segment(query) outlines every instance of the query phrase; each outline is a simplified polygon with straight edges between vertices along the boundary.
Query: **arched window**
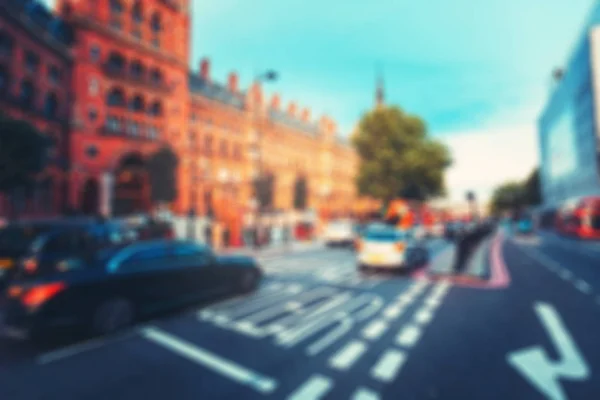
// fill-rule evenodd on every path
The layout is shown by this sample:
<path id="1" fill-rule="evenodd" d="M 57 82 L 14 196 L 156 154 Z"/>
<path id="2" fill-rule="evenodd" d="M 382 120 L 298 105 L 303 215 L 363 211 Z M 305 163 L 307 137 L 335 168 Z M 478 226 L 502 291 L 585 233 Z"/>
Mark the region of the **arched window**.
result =
<path id="1" fill-rule="evenodd" d="M 7 93 L 9 86 L 9 76 L 6 67 L 2 65 L 0 65 L 0 95 L 3 95 Z"/>
<path id="2" fill-rule="evenodd" d="M 0 55 L 6 56 L 11 55 L 13 50 L 14 44 L 14 39 L 10 35 L 3 31 L 0 31 Z"/>
<path id="3" fill-rule="evenodd" d="M 141 62 L 137 60 L 136 60 L 131 63 L 130 68 L 131 76 L 135 79 L 142 79 L 145 74 L 145 69 Z"/>
<path id="4" fill-rule="evenodd" d="M 110 8 L 111 14 L 119 14 L 123 13 L 124 8 L 121 0 L 110 0 Z"/>
<path id="5" fill-rule="evenodd" d="M 22 105 L 27 108 L 32 108 L 35 100 L 34 95 L 34 88 L 32 82 L 28 80 L 24 80 L 21 84 L 20 95 L 20 101 Z"/>
<path id="6" fill-rule="evenodd" d="M 44 113 L 45 117 L 49 119 L 53 119 L 56 117 L 58 106 L 58 99 L 56 94 L 52 92 L 52 93 L 47 94 L 44 104 Z"/>
<path id="7" fill-rule="evenodd" d="M 132 18 L 135 23 L 141 23 L 143 20 L 143 9 L 142 4 L 140 0 L 137 0 L 133 6 L 132 9 Z"/>
<path id="8" fill-rule="evenodd" d="M 155 11 L 152 15 L 150 22 L 152 33 L 157 33 L 161 32 L 162 28 L 161 18 L 159 13 Z"/>
<path id="9" fill-rule="evenodd" d="M 153 84 L 159 84 L 163 82 L 163 77 L 162 72 L 157 68 L 155 68 L 151 70 L 150 75 L 150 79 Z"/>
<path id="10" fill-rule="evenodd" d="M 145 102 L 142 96 L 138 94 L 139 95 L 135 95 L 131 101 L 130 105 L 130 109 L 133 111 L 138 112 L 143 112 L 145 109 Z"/>
<path id="11" fill-rule="evenodd" d="M 162 114 L 162 105 L 160 101 L 156 101 L 152 103 L 149 109 L 149 111 L 150 115 L 155 116 L 161 116 Z"/>
<path id="12" fill-rule="evenodd" d="M 108 93 L 106 102 L 108 106 L 117 107 L 122 107 L 126 105 L 125 96 L 123 90 L 120 88 L 114 88 Z"/>
<path id="13" fill-rule="evenodd" d="M 113 72 L 118 72 L 123 73 L 125 69 L 126 63 L 125 59 L 122 54 L 114 51 L 110 53 L 108 60 L 108 65 L 109 69 Z"/>

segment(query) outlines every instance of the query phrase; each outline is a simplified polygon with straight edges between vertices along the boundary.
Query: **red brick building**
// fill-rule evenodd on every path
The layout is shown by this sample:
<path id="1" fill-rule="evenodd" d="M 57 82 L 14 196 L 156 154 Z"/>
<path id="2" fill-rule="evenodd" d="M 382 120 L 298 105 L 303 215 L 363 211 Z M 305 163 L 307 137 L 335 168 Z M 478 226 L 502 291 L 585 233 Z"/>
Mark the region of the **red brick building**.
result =
<path id="1" fill-rule="evenodd" d="M 17 191 L 12 198 L 0 195 L 0 215 L 7 215 L 11 209 L 31 215 L 51 215 L 58 212 L 66 197 L 68 178 L 66 172 L 68 168 L 69 126 L 71 103 L 69 88 L 73 56 L 69 46 L 72 41 L 72 32 L 69 26 L 51 14 L 47 9 L 35 2 L 0 1 L 0 101 L 2 113 L 12 118 L 27 120 L 50 139 L 53 144 L 50 150 L 50 166 L 36 180 L 32 193 L 27 193 L 23 190 Z"/>
<path id="2" fill-rule="evenodd" d="M 168 205 L 176 215 L 186 215 L 191 209 L 199 216 L 208 216 L 228 229 L 233 242 L 239 242 L 243 223 L 252 212 L 255 202 L 252 183 L 261 170 L 274 176 L 274 197 L 270 208 L 288 214 L 297 206 L 294 192 L 297 181 L 303 180 L 307 188 L 306 207 L 325 215 L 352 213 L 356 198 L 354 179 L 358 165 L 357 155 L 340 136 L 335 122 L 327 116 L 313 118 L 310 110 L 291 102 L 284 108 L 279 95 L 266 99 L 259 84 L 255 83 L 246 91 L 240 88 L 237 74 L 232 72 L 223 84 L 211 77 L 209 60 L 202 60 L 194 72 L 189 69 L 190 27 L 189 0 L 114 0 L 92 1 L 57 0 L 57 12 L 65 24 L 31 0 L 24 7 L 2 6 L 0 40 L 0 87 L 8 95 L 1 97 L 13 116 L 33 121 L 40 130 L 56 137 L 58 151 L 65 162 L 62 169 L 51 166 L 45 176 L 53 178 L 53 212 L 59 211 L 59 205 L 68 205 L 84 212 L 120 215 L 149 211 L 156 205 L 156 182 L 150 167 L 158 151 L 168 149 L 178 161 L 171 180 L 176 182 L 177 199 Z M 51 116 L 30 111 L 21 104 L 35 104 L 36 110 L 46 110 L 46 98 L 56 99 L 47 106 Z M 34 24 L 28 22 L 37 13 L 44 16 L 46 22 Z M 29 50 L 38 54 L 35 62 L 26 58 Z M 64 36 L 65 40 L 55 41 L 53 29 Z M 36 89 L 34 94 L 27 91 L 29 79 Z"/>

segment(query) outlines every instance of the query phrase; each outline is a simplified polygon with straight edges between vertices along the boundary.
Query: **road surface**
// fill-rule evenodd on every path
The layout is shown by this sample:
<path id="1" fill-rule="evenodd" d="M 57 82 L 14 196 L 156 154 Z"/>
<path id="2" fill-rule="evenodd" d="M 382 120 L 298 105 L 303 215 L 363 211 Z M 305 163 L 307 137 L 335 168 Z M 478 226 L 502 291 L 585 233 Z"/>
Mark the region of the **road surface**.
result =
<path id="1" fill-rule="evenodd" d="M 427 269 L 408 275 L 364 274 L 357 271 L 353 251 L 341 249 L 314 249 L 262 260 L 267 276 L 259 290 L 250 296 L 235 298 L 147 322 L 121 335 L 44 350 L 0 340 L 0 399 L 8 399 L 286 399 L 299 400 L 322 399 L 393 400 L 404 399 L 594 399 L 600 391 L 600 352 L 597 345 L 600 329 L 600 247 L 543 234 L 523 239 L 500 233 L 492 238 L 468 270 L 486 271 L 484 280 L 457 278 L 445 273 L 452 247 L 439 239 L 429 243 L 433 258 Z"/>

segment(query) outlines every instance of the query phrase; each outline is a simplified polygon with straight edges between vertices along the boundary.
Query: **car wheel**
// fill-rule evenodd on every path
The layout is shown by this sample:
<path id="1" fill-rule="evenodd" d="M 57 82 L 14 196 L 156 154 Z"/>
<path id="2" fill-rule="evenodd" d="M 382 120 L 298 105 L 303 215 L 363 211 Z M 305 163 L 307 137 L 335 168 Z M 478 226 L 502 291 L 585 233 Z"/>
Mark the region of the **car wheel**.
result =
<path id="1" fill-rule="evenodd" d="M 240 279 L 239 284 L 239 288 L 242 293 L 249 293 L 253 291 L 257 288 L 259 280 L 257 272 L 252 271 L 244 271 Z"/>
<path id="2" fill-rule="evenodd" d="M 93 315 L 92 330 L 94 334 L 104 335 L 114 333 L 132 324 L 135 319 L 135 310 L 133 305 L 129 300 L 121 298 L 116 298 L 104 302 L 98 306 Z"/>

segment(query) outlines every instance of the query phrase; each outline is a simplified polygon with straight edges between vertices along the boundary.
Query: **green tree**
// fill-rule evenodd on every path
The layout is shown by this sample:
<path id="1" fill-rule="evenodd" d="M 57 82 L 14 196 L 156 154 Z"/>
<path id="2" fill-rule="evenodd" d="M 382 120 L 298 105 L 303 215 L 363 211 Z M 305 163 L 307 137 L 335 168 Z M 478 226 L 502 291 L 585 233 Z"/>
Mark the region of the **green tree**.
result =
<path id="1" fill-rule="evenodd" d="M 491 204 L 492 212 L 497 214 L 502 212 L 514 210 L 522 207 L 526 204 L 525 191 L 522 182 L 506 182 L 495 189 L 492 195 Z"/>
<path id="2" fill-rule="evenodd" d="M 9 194 L 15 190 L 29 186 L 35 179 L 36 175 L 43 171 L 48 162 L 49 156 L 48 151 L 51 145 L 51 140 L 42 134 L 33 126 L 25 121 L 10 118 L 0 115 L 0 192 Z"/>
<path id="3" fill-rule="evenodd" d="M 162 147 L 148 159 L 147 166 L 151 188 L 151 199 L 153 203 L 169 203 L 173 201 L 177 198 L 177 176 L 176 171 L 178 163 L 177 155 L 168 147 Z"/>
<path id="4" fill-rule="evenodd" d="M 360 166 L 356 182 L 360 194 L 372 196 L 387 202 L 398 196 L 418 200 L 424 200 L 445 193 L 444 172 L 451 163 L 449 151 L 443 144 L 428 137 L 425 124 L 420 118 L 404 113 L 399 107 L 380 107 L 363 115 L 352 141 L 360 158 Z"/>
<path id="5" fill-rule="evenodd" d="M 302 210 L 306 209 L 308 192 L 307 182 L 305 177 L 300 177 L 296 179 L 294 187 L 294 208 L 298 210 Z"/>

